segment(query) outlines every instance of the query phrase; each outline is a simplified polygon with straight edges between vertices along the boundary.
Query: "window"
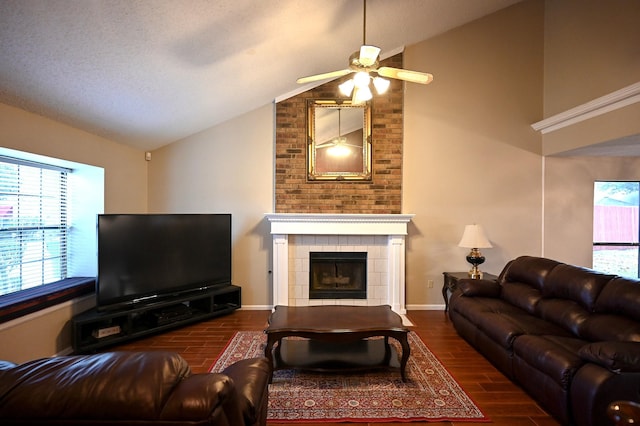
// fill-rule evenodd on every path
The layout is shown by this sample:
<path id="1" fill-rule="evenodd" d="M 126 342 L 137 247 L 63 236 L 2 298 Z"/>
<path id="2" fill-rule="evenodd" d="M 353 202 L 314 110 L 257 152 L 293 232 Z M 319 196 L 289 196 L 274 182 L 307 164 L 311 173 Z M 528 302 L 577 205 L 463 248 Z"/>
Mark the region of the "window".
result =
<path id="1" fill-rule="evenodd" d="M 639 263 L 640 255 L 640 232 L 639 228 L 640 216 L 640 182 L 595 182 L 594 189 L 594 217 L 593 240 L 593 269 L 626 277 L 633 278 L 640 277 Z"/>
<path id="2" fill-rule="evenodd" d="M 67 278 L 67 178 L 68 170 L 47 165 L 0 157 L 0 295 L 6 294 L 38 286 Z"/>
<path id="3" fill-rule="evenodd" d="M 96 215 L 104 212 L 104 168 L 12 150 L 0 147 L 0 322 L 5 321 L 92 291 L 97 269 Z"/>

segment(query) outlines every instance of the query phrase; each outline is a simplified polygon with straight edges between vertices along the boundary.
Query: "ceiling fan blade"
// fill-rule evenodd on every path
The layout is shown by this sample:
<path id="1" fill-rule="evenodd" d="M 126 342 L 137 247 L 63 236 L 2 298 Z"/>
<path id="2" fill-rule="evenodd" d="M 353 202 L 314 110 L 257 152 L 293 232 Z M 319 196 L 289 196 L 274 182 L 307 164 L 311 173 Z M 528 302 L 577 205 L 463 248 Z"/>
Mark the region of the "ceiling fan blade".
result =
<path id="1" fill-rule="evenodd" d="M 350 69 L 344 69 L 342 70 L 336 71 L 304 77 L 297 79 L 297 83 L 302 84 L 322 80 L 340 77 L 348 74 L 354 71 Z"/>
<path id="2" fill-rule="evenodd" d="M 331 146 L 335 146 L 335 143 L 331 142 L 326 142 L 316 145 L 316 149 L 329 147 Z"/>
<path id="3" fill-rule="evenodd" d="M 380 76 L 398 79 L 410 82 L 422 84 L 428 84 L 433 81 L 433 76 L 432 74 L 402 69 L 389 67 L 381 67 L 376 71 Z"/>
<path id="4" fill-rule="evenodd" d="M 362 45 L 360 49 L 359 62 L 362 66 L 367 67 L 372 66 L 376 61 L 381 50 L 381 49 L 375 46 L 366 45 Z"/>

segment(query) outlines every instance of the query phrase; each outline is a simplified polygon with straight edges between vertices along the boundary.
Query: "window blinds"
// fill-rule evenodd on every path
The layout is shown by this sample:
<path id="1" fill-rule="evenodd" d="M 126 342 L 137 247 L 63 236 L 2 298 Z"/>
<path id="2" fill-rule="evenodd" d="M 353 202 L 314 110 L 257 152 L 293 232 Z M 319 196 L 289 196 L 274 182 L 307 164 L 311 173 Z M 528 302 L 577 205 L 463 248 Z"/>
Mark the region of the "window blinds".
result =
<path id="1" fill-rule="evenodd" d="M 0 295 L 45 284 L 67 278 L 67 169 L 0 156 Z"/>

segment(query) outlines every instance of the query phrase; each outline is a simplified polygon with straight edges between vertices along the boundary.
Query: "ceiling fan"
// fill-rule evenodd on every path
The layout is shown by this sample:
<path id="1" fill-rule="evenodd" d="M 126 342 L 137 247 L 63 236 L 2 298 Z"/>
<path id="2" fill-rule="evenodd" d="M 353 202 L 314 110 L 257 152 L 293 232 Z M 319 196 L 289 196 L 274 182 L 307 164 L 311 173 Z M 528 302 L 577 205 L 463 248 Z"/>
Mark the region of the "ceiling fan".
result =
<path id="1" fill-rule="evenodd" d="M 352 104 L 361 104 L 372 98 L 370 83 L 372 83 L 377 93 L 382 95 L 388 88 L 391 83 L 382 76 L 420 84 L 429 84 L 433 79 L 433 74 L 390 67 L 379 67 L 379 55 L 381 48 L 366 44 L 366 0 L 363 0 L 363 45 L 349 57 L 349 66 L 345 69 L 299 78 L 296 83 L 302 84 L 339 77 L 354 73 L 353 79 L 347 80 L 339 86 L 341 92 L 346 96 L 353 94 Z"/>

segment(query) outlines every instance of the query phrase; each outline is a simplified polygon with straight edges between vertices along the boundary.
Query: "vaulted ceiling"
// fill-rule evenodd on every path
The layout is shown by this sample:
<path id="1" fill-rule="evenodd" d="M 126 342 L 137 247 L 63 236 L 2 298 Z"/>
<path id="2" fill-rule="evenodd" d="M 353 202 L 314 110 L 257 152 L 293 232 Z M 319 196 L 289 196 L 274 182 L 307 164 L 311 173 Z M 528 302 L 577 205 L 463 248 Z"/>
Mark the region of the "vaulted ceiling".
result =
<path id="1" fill-rule="evenodd" d="M 180 139 L 272 102 L 277 97 L 297 89 L 296 77 L 345 68 L 350 54 L 359 48 L 363 40 L 363 2 L 355 0 L 1 0 L 0 5 L 0 102 L 33 112 L 113 140 L 146 150 L 150 150 Z M 382 48 L 382 54 L 419 42 L 510 5 L 519 0 L 369 0 L 367 4 L 366 42 Z"/>

